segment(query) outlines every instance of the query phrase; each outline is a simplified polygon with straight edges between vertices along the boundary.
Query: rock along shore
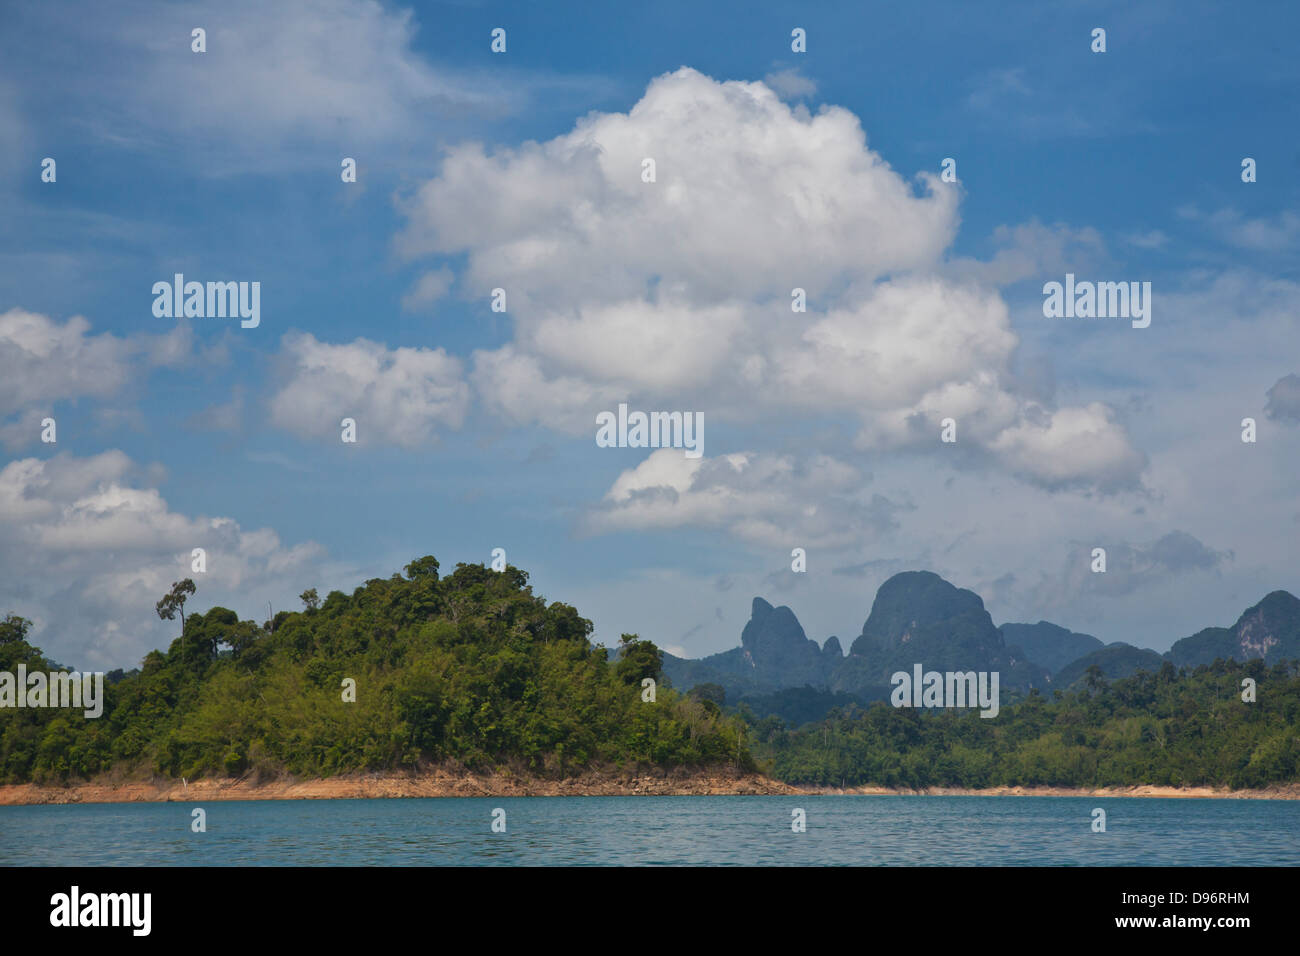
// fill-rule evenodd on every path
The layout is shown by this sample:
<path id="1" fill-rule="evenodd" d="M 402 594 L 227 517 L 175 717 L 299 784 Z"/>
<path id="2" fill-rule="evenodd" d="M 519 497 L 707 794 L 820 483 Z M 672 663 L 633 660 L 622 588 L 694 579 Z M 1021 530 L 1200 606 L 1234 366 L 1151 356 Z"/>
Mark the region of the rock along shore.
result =
<path id="1" fill-rule="evenodd" d="M 720 770 L 592 770 L 558 780 L 502 770 L 478 773 L 457 769 L 433 769 L 417 773 L 376 773 L 344 775 L 323 779 L 208 778 L 185 782 L 167 779 L 105 780 L 60 785 L 22 784 L 0 786 L 0 806 L 90 803 L 195 802 L 226 800 L 265 800 L 452 797 L 746 795 L 886 795 L 1119 797 L 1268 799 L 1300 799 L 1300 783 L 1259 790 L 1233 790 L 1205 787 L 1136 786 L 1098 789 L 1054 787 L 999 787 L 979 789 L 936 787 L 919 790 L 870 786 L 837 788 L 793 786 L 762 775 Z"/>

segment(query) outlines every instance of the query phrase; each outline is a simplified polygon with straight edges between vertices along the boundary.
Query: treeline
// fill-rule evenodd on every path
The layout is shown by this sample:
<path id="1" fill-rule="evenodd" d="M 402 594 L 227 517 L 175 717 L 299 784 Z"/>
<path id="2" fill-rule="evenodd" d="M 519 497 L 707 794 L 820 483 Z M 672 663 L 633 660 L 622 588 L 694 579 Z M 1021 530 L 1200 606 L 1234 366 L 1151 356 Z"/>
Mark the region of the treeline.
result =
<path id="1" fill-rule="evenodd" d="M 1293 782 L 1300 778 L 1300 661 L 1285 661 L 1268 668 L 1259 660 L 1243 663 L 1221 660 L 1190 672 L 1166 662 L 1161 669 L 1108 683 L 1095 668 L 1079 690 L 1044 696 L 1036 690 L 1003 708 L 995 719 L 980 718 L 974 710 L 931 710 L 893 707 L 886 703 L 833 710 L 824 720 L 791 730 L 778 716 L 756 719 L 743 705 L 738 710 L 752 727 L 751 746 L 757 760 L 786 782 L 831 786 L 967 787 L 1018 786 L 1102 787 L 1139 785 L 1256 787 Z M 1243 702 L 1243 679 L 1256 681 L 1255 702 Z"/>
<path id="2" fill-rule="evenodd" d="M 161 617 L 179 620 L 184 633 L 164 652 L 149 652 L 138 671 L 110 674 L 103 717 L 87 720 L 77 709 L 0 709 L 0 780 L 7 782 L 81 780 L 106 771 L 179 777 L 291 774 L 316 777 L 348 772 L 404 769 L 449 762 L 473 769 L 505 767 L 546 775 L 563 775 L 594 766 L 753 766 L 739 719 L 722 715 L 711 701 L 685 697 L 660 685 L 654 703 L 642 701 L 642 679 L 661 677 L 662 655 L 652 642 L 624 634 L 617 661 L 589 641 L 593 625 L 571 606 L 534 597 L 525 571 L 460 564 L 450 576 L 440 577 L 437 560 L 428 555 L 406 566 L 406 575 L 368 581 L 350 596 L 336 590 L 319 602 L 315 591 L 304 592 L 302 612 L 280 612 L 261 626 L 221 607 L 186 616 L 183 602 L 194 590 L 183 581 L 157 606 Z M 0 623 L 0 671 L 51 669 L 55 666 L 26 640 L 27 622 L 11 615 Z M 346 678 L 355 682 L 355 702 L 345 702 Z"/>

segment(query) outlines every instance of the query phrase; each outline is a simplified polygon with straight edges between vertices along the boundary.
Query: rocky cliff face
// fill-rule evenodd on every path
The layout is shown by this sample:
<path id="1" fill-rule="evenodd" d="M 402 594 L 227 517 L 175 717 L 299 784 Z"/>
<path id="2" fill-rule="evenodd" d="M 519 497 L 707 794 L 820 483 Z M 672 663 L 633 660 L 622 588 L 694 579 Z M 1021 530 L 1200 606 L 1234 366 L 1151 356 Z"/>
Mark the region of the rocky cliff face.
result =
<path id="1" fill-rule="evenodd" d="M 1300 600 L 1286 591 L 1273 591 L 1257 604 L 1246 610 L 1231 628 L 1211 627 L 1176 642 L 1165 656 L 1176 665 L 1193 667 L 1212 663 L 1216 658 L 1246 660 L 1259 657 L 1270 663 L 1280 659 L 1300 658 Z"/>
<path id="2" fill-rule="evenodd" d="M 699 683 L 717 683 L 726 690 L 728 700 L 732 701 L 749 694 L 770 692 L 786 688 L 807 686 L 825 688 L 832 668 L 842 660 L 838 639 L 830 638 L 823 648 L 807 637 L 792 610 L 785 606 L 775 607 L 760 597 L 754 597 L 752 605 L 751 618 L 742 631 L 740 647 L 697 660 L 686 660 L 665 654 L 664 670 L 675 687 L 684 689 Z"/>
<path id="3" fill-rule="evenodd" d="M 1300 600 L 1286 591 L 1274 591 L 1243 614 L 1232 628 L 1209 628 L 1177 642 L 1166 655 L 1125 644 L 1109 644 L 1048 622 L 995 626 L 977 593 L 956 587 L 933 572 L 913 571 L 894 575 L 880 587 L 861 632 L 845 657 L 839 639 L 831 636 L 821 647 L 808 638 L 792 610 L 754 597 L 750 618 L 741 635 L 741 647 L 698 660 L 685 660 L 665 654 L 665 672 L 680 690 L 708 681 L 724 686 L 729 701 L 809 686 L 830 701 L 846 694 L 864 700 L 884 699 L 890 694 L 890 675 L 920 662 L 928 671 L 998 671 L 1003 689 L 1062 687 L 1081 679 L 1089 666 L 1097 665 L 1108 680 L 1128 676 L 1139 670 L 1158 671 L 1164 661 L 1191 667 L 1212 663 L 1215 658 L 1273 661 L 1300 657 Z M 810 704 L 798 702 L 802 713 Z"/>
<path id="4" fill-rule="evenodd" d="M 823 685 L 826 679 L 823 652 L 816 642 L 809 639 L 791 609 L 785 606 L 775 608 L 762 598 L 755 597 L 752 604 L 751 618 L 742 632 L 741 643 L 756 671 L 761 669 L 763 681 L 784 681 L 784 686 Z"/>
<path id="5" fill-rule="evenodd" d="M 1022 649 L 1007 644 L 1001 631 L 994 625 L 980 597 L 970 590 L 959 589 L 933 572 L 919 571 L 896 574 L 881 585 L 860 636 L 852 644 L 849 657 L 833 678 L 832 688 L 869 697 L 879 697 L 895 671 L 910 671 L 918 662 L 931 671 L 999 671 L 1002 687 L 1022 689 L 1032 686 L 1045 687 L 1050 681 L 1049 671 L 1028 660 Z"/>

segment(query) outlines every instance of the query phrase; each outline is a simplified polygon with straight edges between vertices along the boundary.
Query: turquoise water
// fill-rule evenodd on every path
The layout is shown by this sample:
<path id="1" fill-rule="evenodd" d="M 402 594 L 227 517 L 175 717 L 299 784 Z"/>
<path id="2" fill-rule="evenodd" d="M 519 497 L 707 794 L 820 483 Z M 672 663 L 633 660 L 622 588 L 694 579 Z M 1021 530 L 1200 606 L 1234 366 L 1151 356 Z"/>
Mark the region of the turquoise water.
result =
<path id="1" fill-rule="evenodd" d="M 779 797 L 649 797 L 473 798 L 281 801 L 0 807 L 0 865 L 694 865 L 1300 865 L 1300 801 L 1012 797 L 783 796 Z M 189 831 L 193 806 L 207 810 L 207 833 Z M 791 832 L 791 811 L 798 806 L 807 811 L 807 832 Z M 1107 833 L 1091 832 L 1093 807 L 1107 812 Z M 507 833 L 491 832 L 492 809 L 505 809 Z"/>

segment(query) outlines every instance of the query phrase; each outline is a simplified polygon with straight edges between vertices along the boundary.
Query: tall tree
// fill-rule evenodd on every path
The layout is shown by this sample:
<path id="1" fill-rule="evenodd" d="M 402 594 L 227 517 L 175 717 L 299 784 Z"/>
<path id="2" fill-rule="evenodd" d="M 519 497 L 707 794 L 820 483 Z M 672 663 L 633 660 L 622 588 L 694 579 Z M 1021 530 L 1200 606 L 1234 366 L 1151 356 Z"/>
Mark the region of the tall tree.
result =
<path id="1" fill-rule="evenodd" d="M 638 635 L 623 633 L 620 638 L 619 659 L 615 667 L 616 674 L 626 684 L 639 686 L 644 678 L 649 677 L 655 679 L 657 683 L 662 683 L 662 653 L 652 641 L 641 639 Z"/>
<path id="2" fill-rule="evenodd" d="M 32 621 L 11 613 L 6 615 L 4 619 L 0 621 L 0 645 L 20 642 L 24 640 L 31 626 Z"/>
<path id="3" fill-rule="evenodd" d="M 192 579 L 187 578 L 173 584 L 171 591 L 156 604 L 156 609 L 160 619 L 173 620 L 179 612 L 182 626 L 182 640 L 185 635 L 185 624 L 184 605 L 188 597 L 196 594 L 196 585 Z"/>

